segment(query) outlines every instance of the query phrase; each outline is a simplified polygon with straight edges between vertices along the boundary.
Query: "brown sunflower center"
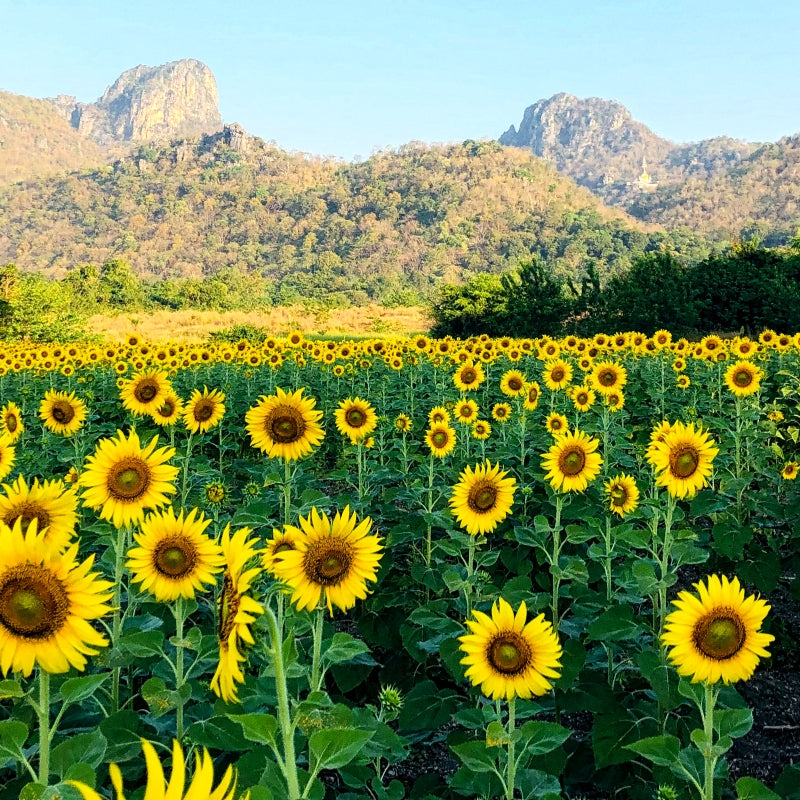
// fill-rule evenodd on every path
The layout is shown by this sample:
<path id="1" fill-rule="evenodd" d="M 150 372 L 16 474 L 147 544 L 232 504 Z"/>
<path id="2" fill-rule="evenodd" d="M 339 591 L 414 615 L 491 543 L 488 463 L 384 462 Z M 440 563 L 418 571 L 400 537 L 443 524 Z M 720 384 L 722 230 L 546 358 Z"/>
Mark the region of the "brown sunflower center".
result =
<path id="1" fill-rule="evenodd" d="M 467 497 L 467 503 L 470 509 L 475 513 L 485 513 L 491 510 L 495 506 L 498 494 L 496 485 L 492 482 L 483 480 L 476 483 L 470 490 Z"/>
<path id="2" fill-rule="evenodd" d="M 741 370 L 735 371 L 733 378 L 734 383 L 739 387 L 744 388 L 748 387 L 753 383 L 754 377 L 752 373 L 747 370 Z"/>
<path id="3" fill-rule="evenodd" d="M 550 375 L 551 379 L 554 383 L 558 383 L 564 380 L 565 375 L 565 371 L 563 367 L 556 367 L 551 370 Z"/>
<path id="4" fill-rule="evenodd" d="M 613 487 L 610 493 L 610 497 L 613 505 L 619 507 L 624 506 L 627 501 L 628 497 L 626 489 L 622 485 L 618 485 Z"/>
<path id="5" fill-rule="evenodd" d="M 611 387 L 615 385 L 617 378 L 616 372 L 612 370 L 602 370 L 598 375 L 598 379 L 600 383 L 606 387 Z"/>
<path id="6" fill-rule="evenodd" d="M 25 564 L 10 568 L 0 578 L 0 624 L 13 634 L 32 639 L 45 639 L 57 632 L 65 623 L 69 606 L 69 601 L 63 583 L 46 568 L 39 565 Z"/>
<path id="7" fill-rule="evenodd" d="M 521 673 L 529 666 L 532 656 L 531 648 L 526 640 L 518 633 L 514 631 L 503 631 L 493 638 L 488 647 L 487 659 L 494 669 L 503 674 L 514 675 Z"/>
<path id="8" fill-rule="evenodd" d="M 327 586 L 337 585 L 348 577 L 353 560 L 352 550 L 344 540 L 330 538 L 311 545 L 304 556 L 303 569 L 306 577 L 309 581 L 318 585 Z"/>
<path id="9" fill-rule="evenodd" d="M 467 367 L 461 370 L 461 382 L 465 384 L 469 384 L 473 383 L 477 381 L 477 372 L 473 367 Z"/>
<path id="10" fill-rule="evenodd" d="M 464 419 L 470 419 L 473 415 L 473 411 L 471 407 L 467 405 L 459 407 L 458 412 L 459 416 Z"/>
<path id="11" fill-rule="evenodd" d="M 158 410 L 158 414 L 162 417 L 167 418 L 171 418 L 175 412 L 177 407 L 175 403 L 171 398 L 167 398 L 164 402 L 162 406 Z"/>
<path id="12" fill-rule="evenodd" d="M 365 425 L 367 421 L 367 415 L 360 409 L 356 407 L 349 407 L 344 416 L 346 423 L 351 428 L 359 428 Z"/>
<path id="13" fill-rule="evenodd" d="M 215 404 L 212 400 L 202 399 L 195 404 L 193 412 L 194 419 L 198 422 L 205 422 L 212 418 L 215 410 Z"/>
<path id="14" fill-rule="evenodd" d="M 151 480 L 151 471 L 146 461 L 135 457 L 126 457 L 114 466 L 109 473 L 107 480 L 107 487 L 109 494 L 117 500 L 128 501 L 136 500 L 146 492 Z"/>
<path id="15" fill-rule="evenodd" d="M 431 436 L 431 440 L 433 444 L 437 448 L 443 448 L 448 444 L 449 440 L 449 436 L 447 432 L 443 430 L 436 430 Z"/>
<path id="16" fill-rule="evenodd" d="M 563 426 L 562 420 L 558 419 L 559 418 L 555 418 L 550 421 L 550 427 L 551 431 L 556 432 L 562 430 Z"/>
<path id="17" fill-rule="evenodd" d="M 699 453 L 695 448 L 689 445 L 684 445 L 683 447 L 670 453 L 669 458 L 670 472 L 676 477 L 682 479 L 686 479 L 692 476 L 696 471 L 700 462 Z"/>
<path id="18" fill-rule="evenodd" d="M 139 403 L 146 404 L 152 402 L 159 392 L 159 385 L 154 379 L 142 379 L 136 386 L 133 392 L 134 396 Z"/>
<path id="19" fill-rule="evenodd" d="M 744 644 L 746 637 L 746 629 L 738 613 L 729 607 L 722 607 L 712 611 L 697 622 L 692 633 L 693 643 L 705 656 L 718 661 L 731 658 L 739 652 Z"/>
<path id="20" fill-rule="evenodd" d="M 156 547 L 153 554 L 153 564 L 158 572 L 171 579 L 182 578 L 193 570 L 197 561 L 198 553 L 192 542 L 183 537 L 172 536 L 164 538 Z"/>
<path id="21" fill-rule="evenodd" d="M 528 399 L 530 403 L 535 403 L 538 399 L 539 391 L 536 387 L 532 387 L 528 393 Z"/>
<path id="22" fill-rule="evenodd" d="M 33 520 L 37 520 L 39 532 L 50 524 L 50 514 L 43 507 L 36 503 L 26 501 L 8 510 L 3 517 L 3 520 L 8 527 L 12 527 L 17 519 L 21 519 L 23 528 L 27 528 Z"/>
<path id="23" fill-rule="evenodd" d="M 67 401 L 59 400 L 54 402 L 51 411 L 52 418 L 58 423 L 65 426 L 71 422 L 75 415 L 75 410 L 71 404 Z"/>
<path id="24" fill-rule="evenodd" d="M 580 392 L 576 394 L 576 402 L 580 405 L 586 405 L 589 399 L 587 394 L 584 392 Z"/>
<path id="25" fill-rule="evenodd" d="M 14 414 L 10 414 L 6 416 L 5 423 L 6 430 L 10 433 L 14 433 L 18 427 L 18 422 L 17 418 Z"/>
<path id="26" fill-rule="evenodd" d="M 297 409 L 284 405 L 275 408 L 266 419 L 265 429 L 274 441 L 280 444 L 292 443 L 302 438 L 305 431 L 305 421 Z"/>
<path id="27" fill-rule="evenodd" d="M 561 473 L 568 476 L 574 476 L 581 473 L 586 463 L 586 455 L 582 449 L 578 447 L 573 447 L 562 452 L 559 459 L 559 465 Z"/>
<path id="28" fill-rule="evenodd" d="M 513 391 L 520 391 L 523 387 L 523 381 L 517 376 L 513 376 L 508 379 L 507 385 L 509 389 Z"/>
<path id="29" fill-rule="evenodd" d="M 284 552 L 291 551 L 295 549 L 291 543 L 287 541 L 283 541 L 273 548 L 273 555 L 277 555 Z"/>

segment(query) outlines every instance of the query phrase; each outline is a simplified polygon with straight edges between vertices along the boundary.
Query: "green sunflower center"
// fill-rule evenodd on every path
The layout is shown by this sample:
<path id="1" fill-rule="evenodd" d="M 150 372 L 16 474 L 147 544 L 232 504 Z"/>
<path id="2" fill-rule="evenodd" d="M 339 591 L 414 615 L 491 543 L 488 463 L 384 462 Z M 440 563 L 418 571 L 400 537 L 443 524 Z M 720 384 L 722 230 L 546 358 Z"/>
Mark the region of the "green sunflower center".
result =
<path id="1" fill-rule="evenodd" d="M 171 418 L 176 410 L 176 405 L 172 399 L 167 398 L 162 406 L 158 409 L 158 413 L 161 417 L 166 418 Z"/>
<path id="2" fill-rule="evenodd" d="M 686 479 L 690 477 L 695 473 L 699 466 L 700 460 L 699 453 L 694 447 L 686 445 L 682 448 L 674 452 L 670 453 L 669 459 L 670 469 L 674 476 L 681 479 Z"/>
<path id="3" fill-rule="evenodd" d="M 64 586 L 59 579 L 43 566 L 26 564 L 10 568 L 0 579 L 0 624 L 13 634 L 30 639 L 45 639 L 62 627 L 66 619 L 69 602 Z"/>
<path id="4" fill-rule="evenodd" d="M 707 657 L 719 661 L 731 658 L 741 650 L 746 638 L 746 628 L 740 617 L 735 610 L 726 607 L 717 609 L 704 617 L 696 624 L 692 635 L 695 646 Z"/>
<path id="5" fill-rule="evenodd" d="M 288 444 L 301 439 L 305 431 L 305 423 L 300 413 L 294 408 L 284 405 L 276 408 L 267 419 L 266 429 L 274 441 L 280 444 Z"/>
<path id="6" fill-rule="evenodd" d="M 479 481 L 470 490 L 467 499 L 467 503 L 470 509 L 475 513 L 486 513 L 492 509 L 496 503 L 498 494 L 496 485 L 488 481 Z"/>
<path id="7" fill-rule="evenodd" d="M 328 538 L 311 544 L 305 554 L 303 564 L 303 568 L 306 578 L 312 583 L 323 586 L 331 586 L 339 584 L 349 576 L 354 555 L 350 546 L 344 540 Z"/>
<path id="8" fill-rule="evenodd" d="M 18 420 L 14 414 L 8 414 L 5 420 L 5 425 L 6 429 L 9 433 L 13 433 L 17 430 L 18 426 Z"/>
<path id="9" fill-rule="evenodd" d="M 71 422 L 75 415 L 75 410 L 71 404 L 67 401 L 59 400 L 54 403 L 51 410 L 51 416 L 56 422 L 62 425 L 67 425 Z"/>
<path id="10" fill-rule="evenodd" d="M 528 642 L 518 633 L 514 631 L 505 631 L 498 634 L 490 643 L 487 654 L 487 659 L 493 668 L 504 675 L 515 675 L 525 670 L 531 662 L 532 653 Z"/>
<path id="11" fill-rule="evenodd" d="M 274 547 L 273 551 L 273 555 L 276 555 L 285 552 L 294 550 L 294 547 L 288 541 L 283 541 L 275 547 Z"/>
<path id="12" fill-rule="evenodd" d="M 447 432 L 442 430 L 437 430 L 432 434 L 431 439 L 432 442 L 435 447 L 440 449 L 444 447 L 448 444 L 449 440 L 449 436 Z"/>
<path id="13" fill-rule="evenodd" d="M 153 556 L 153 563 L 157 571 L 163 575 L 172 579 L 184 577 L 192 571 L 197 561 L 197 552 L 193 544 L 184 537 L 168 537 L 160 542 L 155 548 Z"/>
<path id="14" fill-rule="evenodd" d="M 124 459 L 110 471 L 107 482 L 108 493 L 117 500 L 128 501 L 134 500 L 142 496 L 146 491 L 150 482 L 150 470 L 148 465 L 144 460 L 134 457 L 129 457 Z"/>
<path id="15" fill-rule="evenodd" d="M 348 426 L 352 428 L 359 428 L 366 424 L 367 420 L 367 416 L 360 408 L 352 407 L 348 408 L 344 416 Z"/>
<path id="16" fill-rule="evenodd" d="M 628 496 L 627 492 L 623 486 L 618 485 L 611 489 L 610 495 L 613 506 L 621 507 L 626 503 Z"/>
<path id="17" fill-rule="evenodd" d="M 574 476 L 581 473 L 586 463 L 586 455 L 582 449 L 578 447 L 574 447 L 562 453 L 559 463 L 561 473 L 568 476 Z"/>

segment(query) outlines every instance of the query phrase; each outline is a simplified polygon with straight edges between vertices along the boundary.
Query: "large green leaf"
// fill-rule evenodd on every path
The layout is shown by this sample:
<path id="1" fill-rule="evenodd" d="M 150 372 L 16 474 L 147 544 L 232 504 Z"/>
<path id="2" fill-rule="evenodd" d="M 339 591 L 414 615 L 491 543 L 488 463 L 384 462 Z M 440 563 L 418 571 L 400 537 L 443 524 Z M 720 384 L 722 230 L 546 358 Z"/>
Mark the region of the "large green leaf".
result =
<path id="1" fill-rule="evenodd" d="M 667 735 L 644 738 L 625 747 L 657 765 L 668 766 L 674 765 L 679 761 L 680 747 L 680 740 L 674 736 Z"/>
<path id="2" fill-rule="evenodd" d="M 51 753 L 51 770 L 63 779 L 70 768 L 77 763 L 89 764 L 95 770 L 103 761 L 107 746 L 107 740 L 98 728 L 91 732 L 72 736 L 53 749 Z"/>
<path id="3" fill-rule="evenodd" d="M 61 687 L 61 693 L 63 700 L 67 703 L 78 703 L 92 696 L 97 689 L 103 684 L 108 677 L 107 673 L 103 674 L 90 675 L 73 678 L 65 680 Z"/>
<path id="4" fill-rule="evenodd" d="M 326 769 L 335 769 L 347 764 L 356 757 L 373 735 L 372 731 L 341 728 L 343 729 L 327 729 L 319 730 L 312 734 L 309 739 L 310 752 L 316 766 Z"/>

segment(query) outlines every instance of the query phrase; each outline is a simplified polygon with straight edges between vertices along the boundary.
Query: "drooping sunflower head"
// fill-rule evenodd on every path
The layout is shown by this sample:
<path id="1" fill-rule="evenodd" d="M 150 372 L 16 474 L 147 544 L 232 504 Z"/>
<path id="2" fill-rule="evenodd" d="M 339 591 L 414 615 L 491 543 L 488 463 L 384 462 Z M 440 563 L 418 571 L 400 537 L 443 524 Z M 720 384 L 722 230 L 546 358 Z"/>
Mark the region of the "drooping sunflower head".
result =
<path id="1" fill-rule="evenodd" d="M 174 483 L 179 470 L 167 462 L 176 454 L 174 448 L 163 447 L 157 450 L 158 437 L 154 437 L 148 445 L 143 448 L 135 431 L 131 430 L 127 438 L 121 430 L 115 438 L 103 439 L 97 444 L 94 454 L 87 458 L 85 468 L 80 477 L 79 484 L 84 488 L 82 497 L 85 505 L 96 510 L 100 509 L 101 518 L 111 521 L 117 528 L 140 521 L 146 510 L 162 507 L 168 503 L 167 495 L 175 493 L 176 489 Z"/>
<path id="2" fill-rule="evenodd" d="M 571 365 L 562 359 L 555 359 L 545 363 L 543 375 L 544 382 L 549 390 L 556 391 L 565 388 L 571 383 L 573 374 L 573 369 Z"/>
<path id="3" fill-rule="evenodd" d="M 24 530 L 21 519 L 17 519 L 12 528 L 0 523 L 0 551 L 3 555 L 0 571 L 0 669 L 4 675 L 17 671 L 30 676 L 35 664 L 48 673 L 65 673 L 72 666 L 79 670 L 85 669 L 88 655 L 97 655 L 96 648 L 107 646 L 107 639 L 95 631 L 88 622 L 103 616 L 111 610 L 108 602 L 112 596 L 110 583 L 101 579 L 98 573 L 92 572 L 93 555 L 80 564 L 77 560 L 78 548 L 76 543 L 62 553 L 48 541 L 44 532 L 39 532 L 35 520 Z"/>
<path id="4" fill-rule="evenodd" d="M 538 405 L 541 392 L 539 383 L 534 381 L 526 384 L 523 398 L 523 408 L 527 411 L 532 411 L 536 409 Z"/>
<path id="5" fill-rule="evenodd" d="M 592 386 L 600 393 L 604 395 L 608 395 L 615 392 L 618 394 L 625 385 L 627 381 L 627 370 L 621 365 L 612 361 L 602 361 L 594 364 L 591 374 L 592 376 Z"/>
<path id="6" fill-rule="evenodd" d="M 156 408 L 160 407 L 165 396 L 173 391 L 166 372 L 158 370 L 151 370 L 134 374 L 132 378 L 123 380 L 120 396 L 124 408 L 135 415 L 148 415 Z"/>
<path id="7" fill-rule="evenodd" d="M 501 392 L 507 396 L 512 397 L 524 395 L 527 382 L 523 373 L 518 370 L 509 370 L 501 377 L 500 388 Z"/>
<path id="8" fill-rule="evenodd" d="M 455 404 L 454 413 L 454 419 L 461 424 L 472 424 L 477 418 L 479 408 L 476 402 L 471 399 L 462 399 Z"/>
<path id="9" fill-rule="evenodd" d="M 347 436 L 352 443 L 356 443 L 368 437 L 375 429 L 377 425 L 377 415 L 373 406 L 368 402 L 356 397 L 341 401 L 334 414 L 337 428 L 341 434 Z"/>
<path id="10" fill-rule="evenodd" d="M 546 429 L 554 436 L 558 436 L 563 434 L 568 431 L 568 421 L 565 415 L 554 412 L 547 416 L 545 423 Z"/>
<path id="11" fill-rule="evenodd" d="M 712 469 L 713 461 L 719 451 L 714 442 L 701 428 L 695 429 L 693 422 L 686 425 L 678 420 L 661 441 L 654 442 L 647 452 L 647 457 L 657 474 L 656 485 L 665 487 L 670 495 L 680 498 L 692 498 L 701 489 L 707 485 Z"/>
<path id="12" fill-rule="evenodd" d="M 508 470 L 502 470 L 499 464 L 492 465 L 487 459 L 484 464 L 479 464 L 473 469 L 469 466 L 465 468 L 453 490 L 449 504 L 452 512 L 459 524 L 471 535 L 486 534 L 494 530 L 510 513 L 517 483 L 513 477 L 508 477 Z"/>
<path id="13" fill-rule="evenodd" d="M 616 514 L 623 518 L 637 508 L 640 495 L 639 490 L 633 477 L 623 473 L 608 480 L 604 485 L 604 489 L 609 509 Z"/>
<path id="14" fill-rule="evenodd" d="M 0 410 L 0 435 L 4 435 L 8 440 L 10 444 L 14 444 L 19 438 L 24 431 L 24 426 L 20 409 L 14 402 L 8 401 Z"/>
<path id="15" fill-rule="evenodd" d="M 266 545 L 262 552 L 262 563 L 265 570 L 276 578 L 275 565 L 284 553 L 297 549 L 297 543 L 302 536 L 302 531 L 294 526 L 287 525 L 281 530 L 277 529 L 273 529 L 272 538 L 266 542 Z"/>
<path id="16" fill-rule="evenodd" d="M 437 458 L 443 458 L 454 450 L 456 443 L 456 431 L 446 423 L 433 424 L 426 432 L 425 441 L 432 455 Z"/>
<path id="17" fill-rule="evenodd" d="M 599 441 L 577 429 L 558 436 L 548 452 L 542 455 L 542 464 L 546 473 L 545 477 L 557 492 L 583 492 L 590 482 L 596 478 L 602 465 L 602 458 L 598 452 Z"/>
<path id="18" fill-rule="evenodd" d="M 760 658 L 770 657 L 766 647 L 775 639 L 772 635 L 760 632 L 760 628 L 770 608 L 765 601 L 753 596 L 746 596 L 736 577 L 730 580 L 725 576 L 710 575 L 705 582 L 694 583 L 698 595 L 685 591 L 679 593 L 679 599 L 672 602 L 677 609 L 666 617 L 662 642 L 671 648 L 668 657 L 680 675 L 691 678 L 693 683 L 702 681 L 708 684 L 722 682 L 727 684 L 751 678 Z"/>
<path id="19" fill-rule="evenodd" d="M 146 517 L 134 539 L 137 545 L 128 552 L 127 566 L 131 571 L 133 581 L 140 584 L 142 590 L 151 593 L 159 602 L 171 602 L 180 597 L 191 599 L 195 597 L 195 592 L 215 583 L 215 577 L 224 563 L 222 551 L 215 541 L 203 533 L 212 520 L 206 519 L 195 508 L 185 517 L 183 511 L 176 517 L 173 508 L 169 506 L 166 510 L 153 512 Z"/>
<path id="20" fill-rule="evenodd" d="M 319 423 L 323 412 L 315 409 L 316 402 L 313 398 L 303 397 L 303 388 L 289 394 L 278 387 L 275 395 L 261 397 L 258 404 L 248 410 L 245 419 L 252 446 L 264 451 L 269 458 L 281 458 L 287 461 L 297 460 L 310 454 L 321 442 L 325 433 Z"/>
<path id="21" fill-rule="evenodd" d="M 551 680 L 560 677 L 562 649 L 551 623 L 546 621 L 543 614 L 527 622 L 526 603 L 521 603 L 516 613 L 504 599 L 500 598 L 492 607 L 490 616 L 476 610 L 466 624 L 470 632 L 459 637 L 461 651 L 465 654 L 460 663 L 467 666 L 465 675 L 485 696 L 497 700 L 541 696 L 553 689 Z"/>
<path id="22" fill-rule="evenodd" d="M 186 427 L 192 434 L 203 433 L 217 426 L 225 415 L 225 394 L 215 389 L 209 390 L 204 386 L 202 391 L 194 389 L 190 398 L 187 402 L 183 414 L 183 421 Z"/>
<path id="23" fill-rule="evenodd" d="M 52 432 L 65 437 L 71 436 L 81 428 L 87 416 L 87 409 L 85 404 L 81 399 L 77 398 L 74 391 L 69 394 L 51 389 L 47 391 L 40 405 L 39 414 L 45 427 Z"/>
<path id="24" fill-rule="evenodd" d="M 467 359 L 454 374 L 453 378 L 453 382 L 457 389 L 462 392 L 474 390 L 478 388 L 485 380 L 485 373 L 480 363 L 473 363 L 472 359 Z"/>
<path id="25" fill-rule="evenodd" d="M 727 369 L 724 376 L 726 386 L 736 397 L 745 397 L 759 392 L 761 380 L 764 376 L 764 371 L 748 361 L 739 361 L 730 365 Z"/>
<path id="26" fill-rule="evenodd" d="M 367 581 L 375 582 L 383 548 L 380 538 L 369 533 L 373 521 L 368 517 L 359 522 L 348 506 L 331 520 L 325 513 L 320 514 L 314 507 L 309 516 L 299 518 L 300 526 L 296 549 L 284 551 L 275 561 L 273 568 L 275 574 L 289 586 L 292 592 L 292 601 L 299 609 L 312 610 L 323 600 L 332 616 L 334 605 L 345 612 L 354 606 L 357 599 L 365 599 L 368 593 Z"/>

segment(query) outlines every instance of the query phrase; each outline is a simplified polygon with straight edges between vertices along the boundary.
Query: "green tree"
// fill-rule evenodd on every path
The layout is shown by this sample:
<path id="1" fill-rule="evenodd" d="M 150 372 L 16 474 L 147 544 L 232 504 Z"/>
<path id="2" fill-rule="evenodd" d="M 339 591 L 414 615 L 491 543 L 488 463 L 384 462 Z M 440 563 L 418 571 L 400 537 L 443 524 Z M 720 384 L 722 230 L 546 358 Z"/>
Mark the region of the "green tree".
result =
<path id="1" fill-rule="evenodd" d="M 573 310 L 573 302 L 566 294 L 566 284 L 564 280 L 552 274 L 540 260 L 533 259 L 520 265 L 518 271 L 503 275 L 501 281 L 505 296 L 506 314 L 506 333 L 521 336 L 532 336 L 562 333 L 564 322 Z"/>
<path id="2" fill-rule="evenodd" d="M 123 259 L 110 259 L 103 264 L 100 270 L 97 291 L 98 300 L 103 305 L 112 309 L 137 309 L 143 307 L 145 296 L 144 289 L 141 282 L 128 262 Z"/>
<path id="3" fill-rule="evenodd" d="M 52 281 L 35 272 L 19 275 L 18 287 L 10 302 L 10 313 L 0 320 L 0 336 L 5 339 L 25 339 L 33 341 L 54 341 L 75 340 L 83 337 L 82 325 L 85 321 L 86 315 L 77 310 L 70 293 L 57 281 Z"/>

